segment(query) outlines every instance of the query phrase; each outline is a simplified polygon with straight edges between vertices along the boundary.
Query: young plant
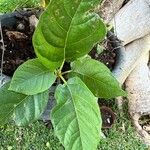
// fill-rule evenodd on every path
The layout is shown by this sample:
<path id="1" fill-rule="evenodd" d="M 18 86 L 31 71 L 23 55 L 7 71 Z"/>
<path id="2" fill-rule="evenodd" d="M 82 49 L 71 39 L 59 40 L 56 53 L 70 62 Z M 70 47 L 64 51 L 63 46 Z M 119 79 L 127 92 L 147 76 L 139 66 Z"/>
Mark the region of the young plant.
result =
<path id="1" fill-rule="evenodd" d="M 38 58 L 30 60 L 21 65 L 15 72 L 11 82 L 4 85 L 0 90 L 0 123 L 3 124 L 9 121 L 12 116 L 16 124 L 20 126 L 26 125 L 39 118 L 46 106 L 48 101 L 48 91 L 56 79 L 61 79 L 64 84 L 59 84 L 55 92 L 56 104 L 51 113 L 51 118 L 55 132 L 60 141 L 64 146 L 66 150 L 95 150 L 99 142 L 101 133 L 101 119 L 99 107 L 97 103 L 97 98 L 113 98 L 119 96 L 125 96 L 126 94 L 119 86 L 119 84 L 105 65 L 86 56 L 92 49 L 96 43 L 104 39 L 106 33 L 106 29 L 104 24 L 98 15 L 93 11 L 95 6 L 99 5 L 99 0 L 51 0 L 50 3 L 45 11 L 41 16 L 37 27 L 33 37 L 33 43 L 35 50 L 35 52 Z M 71 70 L 63 72 L 62 70 L 65 62 L 71 62 Z M 67 79 L 65 78 L 67 73 L 68 75 Z"/>

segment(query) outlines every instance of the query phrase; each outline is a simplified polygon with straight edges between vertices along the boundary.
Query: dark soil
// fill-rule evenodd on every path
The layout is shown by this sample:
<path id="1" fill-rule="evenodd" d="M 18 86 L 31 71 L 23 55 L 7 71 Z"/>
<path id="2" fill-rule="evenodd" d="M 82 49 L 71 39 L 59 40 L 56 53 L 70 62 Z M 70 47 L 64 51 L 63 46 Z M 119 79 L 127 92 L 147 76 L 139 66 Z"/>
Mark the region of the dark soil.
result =
<path id="1" fill-rule="evenodd" d="M 117 50 L 116 47 L 118 46 L 113 43 L 118 42 L 118 39 L 116 37 L 112 38 L 109 38 L 110 35 L 108 34 L 106 39 L 101 43 L 99 44 L 102 45 L 100 48 L 102 51 L 100 54 L 99 51 L 97 49 L 97 44 L 89 54 L 92 58 L 97 60 L 103 63 L 112 71 L 115 65 L 116 59 L 117 58 L 116 51 Z M 113 34 L 112 36 L 114 36 Z"/>
<path id="2" fill-rule="evenodd" d="M 4 59 L 3 64 L 3 72 L 5 75 L 12 76 L 17 67 L 27 60 L 35 57 L 35 56 L 32 44 L 32 36 L 34 31 L 32 28 L 32 32 L 30 29 L 28 16 L 21 16 L 16 15 L 17 21 L 13 26 L 7 27 L 3 26 L 2 30 L 3 34 L 4 41 L 5 47 Z M 0 56 L 2 56 L 2 48 L 1 46 L 0 52 Z M 0 65 L 1 63 L 1 58 L 0 60 Z"/>

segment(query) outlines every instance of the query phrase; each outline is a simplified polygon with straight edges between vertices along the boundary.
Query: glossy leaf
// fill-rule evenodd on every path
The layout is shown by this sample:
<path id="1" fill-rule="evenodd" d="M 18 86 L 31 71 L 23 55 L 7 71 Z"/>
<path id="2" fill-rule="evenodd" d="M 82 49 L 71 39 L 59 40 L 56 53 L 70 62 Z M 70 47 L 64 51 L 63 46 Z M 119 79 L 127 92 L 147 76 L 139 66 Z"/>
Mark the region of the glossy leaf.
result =
<path id="1" fill-rule="evenodd" d="M 102 22 L 100 18 L 93 10 L 100 2 L 100 0 L 51 0 L 51 1 L 46 10 L 41 16 L 38 26 L 33 37 L 33 42 L 36 54 L 45 66 L 53 70 L 60 66 L 64 59 L 69 60 L 73 60 L 86 54 L 92 49 L 93 45 L 104 38 L 106 31 L 104 23 Z"/>
<path id="2" fill-rule="evenodd" d="M 26 62 L 20 66 L 19 67 L 16 71 L 12 79 L 9 89 L 10 90 L 24 94 L 28 95 L 32 95 L 43 92 L 49 89 L 56 79 L 56 77 L 53 72 L 52 72 L 40 63 L 38 59 L 33 59 Z"/>
<path id="3" fill-rule="evenodd" d="M 8 86 L 9 88 L 10 83 L 7 83 L 3 85 L 0 89 L 0 125 L 2 125 L 8 122 L 14 111 L 16 105 L 20 103 L 22 99 L 23 99 L 27 96 L 26 95 L 21 94 L 10 91 L 8 91 Z"/>
<path id="4" fill-rule="evenodd" d="M 93 93 L 96 97 L 103 98 L 114 98 L 120 96 L 126 96 L 126 92 L 122 90 L 120 86 L 119 87 L 119 83 L 116 79 L 112 74 L 108 68 L 102 63 L 98 61 L 89 58 L 85 58 L 73 62 L 71 66 L 73 71 L 72 76 L 77 76 L 81 78 L 82 80 L 88 87 Z"/>
<path id="5" fill-rule="evenodd" d="M 32 96 L 29 96 L 18 93 L 11 91 L 8 90 L 9 84 L 11 83 L 7 83 L 0 88 L 0 125 L 2 125 L 8 122 L 13 115 L 17 125 L 26 125 L 35 120 L 39 118 L 41 114 L 44 110 L 48 101 L 48 91 L 47 91 L 43 93 Z"/>
<path id="6" fill-rule="evenodd" d="M 52 123 L 53 123 L 56 134 L 64 146 L 66 150 L 96 150 L 98 144 L 100 139 L 100 135 L 101 123 L 100 112 L 99 107 L 97 103 L 97 99 L 86 86 L 78 77 L 73 78 L 68 80 L 67 85 L 59 85 L 57 89 L 56 90 L 55 97 L 57 101 L 56 105 L 52 111 Z"/>
<path id="7" fill-rule="evenodd" d="M 48 90 L 44 92 L 42 92 L 42 93 L 30 96 L 26 96 L 25 99 L 23 99 L 21 103 L 18 105 L 14 111 L 14 119 L 15 123 L 19 126 L 23 126 L 27 125 L 32 122 L 40 118 L 46 107 L 48 102 L 48 97 L 49 99 L 48 92 L 49 94 Z"/>

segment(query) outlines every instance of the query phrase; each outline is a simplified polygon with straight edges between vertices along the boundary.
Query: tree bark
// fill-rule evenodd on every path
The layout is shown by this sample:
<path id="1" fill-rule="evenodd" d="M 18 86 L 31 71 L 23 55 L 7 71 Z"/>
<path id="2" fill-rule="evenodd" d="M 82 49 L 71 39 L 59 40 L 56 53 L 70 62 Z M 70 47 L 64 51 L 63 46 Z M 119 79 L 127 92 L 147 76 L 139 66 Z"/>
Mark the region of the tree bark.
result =
<path id="1" fill-rule="evenodd" d="M 147 36 L 141 39 L 139 39 L 131 43 L 124 48 L 120 49 L 119 53 L 119 57 L 117 61 L 116 65 L 113 71 L 113 73 L 114 75 L 121 85 L 125 82 L 126 79 L 134 68 L 140 63 L 141 59 L 140 59 L 144 54 L 149 52 L 150 48 L 150 35 L 147 35 Z"/>
<path id="2" fill-rule="evenodd" d="M 147 145 L 150 145 L 150 136 L 147 132 L 148 127 L 146 124 L 143 128 L 139 123 L 139 120 L 141 116 L 146 115 L 150 115 L 150 70 L 148 66 L 149 57 L 149 53 L 148 51 L 140 60 L 140 62 L 131 73 L 127 80 L 126 81 L 126 90 L 128 93 L 128 100 L 129 112 L 131 116 L 133 122 L 135 126 L 137 131 L 141 137 Z"/>
<path id="3" fill-rule="evenodd" d="M 124 1 L 125 0 L 104 0 L 98 9 L 98 14 L 104 19 L 105 23 L 109 23 L 114 17 L 115 15 L 119 10 L 121 8 Z"/>
<path id="4" fill-rule="evenodd" d="M 119 11 L 115 16 L 113 20 L 113 23 L 115 27 L 116 33 L 119 39 L 122 40 L 124 45 L 125 45 L 135 40 L 143 37 L 146 35 L 150 34 L 150 0 L 131 0 L 121 9 Z"/>
<path id="5" fill-rule="evenodd" d="M 140 62 L 130 74 L 130 75 L 126 81 L 126 89 L 128 93 L 129 105 L 129 109 L 130 113 L 138 113 L 140 115 L 145 115 L 150 114 L 150 71 L 148 65 L 147 66 L 149 59 L 149 52 L 147 52 L 140 60 Z"/>

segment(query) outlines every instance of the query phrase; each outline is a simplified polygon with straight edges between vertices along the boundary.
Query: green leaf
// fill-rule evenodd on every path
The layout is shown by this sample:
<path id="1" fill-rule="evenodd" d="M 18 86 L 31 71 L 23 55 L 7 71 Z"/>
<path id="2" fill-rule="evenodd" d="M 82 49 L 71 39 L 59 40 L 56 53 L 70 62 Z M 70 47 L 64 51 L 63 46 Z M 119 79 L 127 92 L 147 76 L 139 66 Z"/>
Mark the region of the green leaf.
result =
<path id="1" fill-rule="evenodd" d="M 33 37 L 33 43 L 35 50 L 36 54 L 44 65 L 52 70 L 53 70 L 60 66 L 64 59 L 71 61 L 88 53 L 92 48 L 94 44 L 101 40 L 105 37 L 106 29 L 104 24 L 100 18 L 93 10 L 100 2 L 100 0 L 51 0 L 51 1 L 47 8 L 45 12 L 41 15 L 40 20 Z"/>
<path id="2" fill-rule="evenodd" d="M 122 90 L 120 86 L 119 87 L 119 83 L 106 66 L 100 62 L 89 58 L 85 58 L 80 60 L 75 61 L 71 64 L 73 72 L 71 75 L 72 76 L 77 76 L 81 78 L 82 80 L 88 87 L 93 93 L 96 97 L 103 98 L 114 98 L 120 96 L 126 96 L 126 92 Z"/>
<path id="3" fill-rule="evenodd" d="M 38 59 L 33 59 L 26 62 L 20 66 L 19 67 L 14 74 L 14 75 L 11 82 L 9 89 L 10 90 L 27 95 L 35 95 L 35 94 L 43 92 L 50 88 L 52 84 L 53 84 L 56 79 L 56 77 L 53 72 L 52 72 L 49 70 L 44 66 L 40 63 Z"/>
<path id="4" fill-rule="evenodd" d="M 26 97 L 26 95 L 21 94 L 10 91 L 8 91 L 8 86 L 9 88 L 10 83 L 7 83 L 1 87 L 0 90 L 0 125 L 2 125 L 9 121 L 9 120 L 13 113 L 16 105 L 20 103 L 20 101 Z"/>
<path id="5" fill-rule="evenodd" d="M 2 125 L 8 122 L 10 118 L 14 115 L 15 116 L 15 120 L 17 125 L 26 125 L 31 122 L 39 118 L 41 114 L 46 106 L 48 101 L 48 91 L 47 91 L 43 93 L 31 96 L 29 96 L 18 93 L 11 91 L 8 90 L 10 83 L 7 83 L 1 87 L 0 90 L 0 125 Z"/>
<path id="6" fill-rule="evenodd" d="M 27 96 L 19 103 L 14 111 L 14 119 L 15 123 L 19 126 L 23 126 L 27 125 L 32 122 L 40 118 L 45 109 L 47 105 L 49 96 L 48 93 L 49 93 L 48 90 L 42 93 L 30 96 Z"/>
<path id="7" fill-rule="evenodd" d="M 97 103 L 97 99 L 86 86 L 78 77 L 76 77 L 68 80 L 67 85 L 59 85 L 56 90 L 55 95 L 56 101 L 57 99 L 57 103 L 56 105 L 52 111 L 52 123 L 53 123 L 56 134 L 61 142 L 64 146 L 66 150 L 96 150 L 98 144 L 100 139 L 101 120 L 99 107 Z"/>

